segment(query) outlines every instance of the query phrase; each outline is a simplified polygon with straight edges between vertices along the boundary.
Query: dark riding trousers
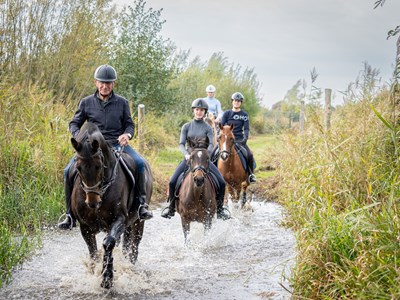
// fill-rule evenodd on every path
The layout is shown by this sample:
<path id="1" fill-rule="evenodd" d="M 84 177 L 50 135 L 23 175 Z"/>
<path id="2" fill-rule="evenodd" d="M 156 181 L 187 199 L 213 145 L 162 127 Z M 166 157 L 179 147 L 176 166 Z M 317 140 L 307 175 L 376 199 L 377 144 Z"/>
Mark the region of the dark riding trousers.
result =
<path id="1" fill-rule="evenodd" d="M 175 189 L 179 176 L 188 169 L 188 166 L 185 159 L 179 163 L 179 164 L 174 173 L 171 177 L 169 184 L 169 198 L 170 200 L 174 198 L 175 196 Z M 212 173 L 217 178 L 218 184 L 217 199 L 223 195 L 224 195 L 225 188 L 226 184 L 224 179 L 223 177 L 216 166 L 211 162 L 209 162 L 209 167 L 210 173 Z"/>

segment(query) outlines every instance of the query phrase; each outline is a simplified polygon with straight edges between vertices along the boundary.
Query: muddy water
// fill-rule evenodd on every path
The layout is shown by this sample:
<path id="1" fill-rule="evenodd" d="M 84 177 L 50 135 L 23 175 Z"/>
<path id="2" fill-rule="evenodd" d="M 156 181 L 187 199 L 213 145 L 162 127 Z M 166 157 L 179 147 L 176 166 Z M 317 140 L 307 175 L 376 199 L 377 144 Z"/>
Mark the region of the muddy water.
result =
<path id="1" fill-rule="evenodd" d="M 293 264 L 295 240 L 292 233 L 279 225 L 282 218 L 282 209 L 279 205 L 269 202 L 252 202 L 252 211 L 240 211 L 232 209 L 233 219 L 225 221 L 215 220 L 211 232 L 205 236 L 201 224 L 192 224 L 190 245 L 185 248 L 179 215 L 169 220 L 160 217 L 160 209 L 153 210 L 155 217 L 151 220 L 146 222 L 144 235 L 140 248 L 138 263 L 134 267 L 124 258 L 119 247 L 114 251 L 114 264 L 115 270 L 114 287 L 108 291 L 100 288 L 101 276 L 100 263 L 92 266 L 88 257 L 88 251 L 78 229 L 66 232 L 51 230 L 46 231 L 43 241 L 43 248 L 28 262 L 14 272 L 14 281 L 0 290 L 0 299 L 166 299 L 289 299 L 290 295 L 282 286 L 289 288 L 289 283 L 284 279 L 290 275 L 290 268 Z M 98 243 L 100 247 L 104 234 L 98 234 Z"/>

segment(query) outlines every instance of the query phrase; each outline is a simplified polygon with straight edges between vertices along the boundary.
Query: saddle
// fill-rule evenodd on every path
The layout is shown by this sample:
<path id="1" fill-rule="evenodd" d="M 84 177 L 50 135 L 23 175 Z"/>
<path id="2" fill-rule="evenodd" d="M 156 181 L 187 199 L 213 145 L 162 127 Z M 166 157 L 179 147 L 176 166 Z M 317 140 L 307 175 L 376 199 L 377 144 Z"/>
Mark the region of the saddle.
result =
<path id="1" fill-rule="evenodd" d="M 175 187 L 175 191 L 174 196 L 177 198 L 179 198 L 179 191 L 182 184 L 182 183 L 188 174 L 190 173 L 188 169 L 185 170 L 185 171 L 180 174 L 177 180 L 177 183 Z M 218 193 L 220 186 L 216 176 L 212 173 L 210 172 L 206 174 L 207 176 L 207 178 L 210 182 L 216 194 L 218 194 Z"/>
<path id="2" fill-rule="evenodd" d="M 234 145 L 235 148 L 238 154 L 241 161 L 242 165 L 245 170 L 247 170 L 247 166 L 248 156 L 247 150 L 240 144 L 235 142 Z M 218 161 L 220 153 L 220 151 L 219 146 L 217 146 L 214 151 L 212 155 L 211 161 L 217 166 L 218 166 Z"/>

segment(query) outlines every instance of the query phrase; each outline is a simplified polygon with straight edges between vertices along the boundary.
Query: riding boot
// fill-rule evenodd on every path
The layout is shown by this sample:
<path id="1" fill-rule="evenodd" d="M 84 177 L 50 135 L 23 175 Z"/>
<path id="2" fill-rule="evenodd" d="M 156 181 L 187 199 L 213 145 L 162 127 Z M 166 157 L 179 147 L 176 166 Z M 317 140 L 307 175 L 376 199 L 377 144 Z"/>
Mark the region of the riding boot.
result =
<path id="1" fill-rule="evenodd" d="M 255 163 L 253 157 L 249 157 L 248 162 L 248 169 L 249 173 L 248 182 L 251 184 L 256 183 L 257 180 L 255 175 L 254 173 Z"/>
<path id="2" fill-rule="evenodd" d="M 70 230 L 74 227 L 76 227 L 76 220 L 71 210 L 71 201 L 72 187 L 70 182 L 69 179 L 65 179 L 64 184 L 65 195 L 66 211 L 66 217 L 64 221 L 60 223 L 58 223 L 58 228 L 64 230 L 70 229 Z"/>
<path id="3" fill-rule="evenodd" d="M 174 190 L 170 188 L 169 193 L 169 197 L 167 202 L 169 202 L 169 206 L 163 209 L 162 213 L 161 214 L 162 217 L 167 218 L 169 219 L 175 215 L 176 207 L 176 198 L 174 194 L 175 191 Z"/>
<path id="4" fill-rule="evenodd" d="M 146 188 L 145 174 L 143 173 L 138 175 L 138 181 L 139 201 L 140 204 L 138 209 L 139 219 L 144 220 L 148 220 L 152 218 L 153 216 L 152 212 L 148 211 L 148 205 L 146 202 L 147 197 Z"/>
<path id="5" fill-rule="evenodd" d="M 222 193 L 217 195 L 217 217 L 218 219 L 227 220 L 231 218 L 231 216 L 229 210 L 225 207 L 224 206 L 224 196 L 225 192 Z"/>

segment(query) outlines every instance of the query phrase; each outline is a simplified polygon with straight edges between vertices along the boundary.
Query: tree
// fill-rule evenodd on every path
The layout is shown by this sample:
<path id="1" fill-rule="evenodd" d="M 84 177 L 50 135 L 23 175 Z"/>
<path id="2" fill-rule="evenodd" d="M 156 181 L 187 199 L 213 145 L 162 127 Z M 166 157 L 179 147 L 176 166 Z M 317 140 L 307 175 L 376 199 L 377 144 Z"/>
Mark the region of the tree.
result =
<path id="1" fill-rule="evenodd" d="M 118 72 L 118 91 L 130 100 L 133 100 L 135 106 L 141 103 L 145 104 L 148 109 L 160 113 L 168 109 L 173 103 L 172 93 L 168 89 L 168 84 L 176 73 L 176 69 L 174 63 L 173 54 L 175 47 L 170 40 L 164 40 L 160 34 L 159 34 L 165 21 L 160 21 L 162 9 L 156 11 L 151 8 L 146 10 L 146 2 L 143 0 L 135 0 L 135 7 L 129 6 L 125 7 L 119 17 L 118 26 L 117 39 L 113 47 L 113 57 L 112 61 Z"/>

